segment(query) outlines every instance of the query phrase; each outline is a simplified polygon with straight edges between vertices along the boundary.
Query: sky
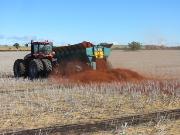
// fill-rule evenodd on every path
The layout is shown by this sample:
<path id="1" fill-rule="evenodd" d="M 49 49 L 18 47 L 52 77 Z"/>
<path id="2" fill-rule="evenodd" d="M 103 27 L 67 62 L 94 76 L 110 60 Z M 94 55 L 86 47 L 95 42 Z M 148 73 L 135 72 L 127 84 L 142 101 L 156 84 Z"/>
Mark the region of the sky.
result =
<path id="1" fill-rule="evenodd" d="M 52 41 L 56 44 L 72 44 L 84 41 L 90 41 L 96 43 L 105 42 L 119 44 L 126 44 L 132 41 L 137 41 L 146 44 L 162 44 L 170 46 L 180 45 L 180 0 L 0 0 L 0 44 L 12 44 L 16 42 L 24 44 L 25 43 L 30 42 L 31 39 L 36 40 L 48 40 Z"/>

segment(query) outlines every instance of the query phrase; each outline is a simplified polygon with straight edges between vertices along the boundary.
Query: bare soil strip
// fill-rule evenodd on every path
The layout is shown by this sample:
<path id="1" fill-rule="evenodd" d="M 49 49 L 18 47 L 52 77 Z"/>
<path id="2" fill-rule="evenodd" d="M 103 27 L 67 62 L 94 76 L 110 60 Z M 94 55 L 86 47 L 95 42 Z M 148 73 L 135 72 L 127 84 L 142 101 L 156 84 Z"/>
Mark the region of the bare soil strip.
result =
<path id="1" fill-rule="evenodd" d="M 122 124 L 127 123 L 131 126 L 149 122 L 149 121 L 158 122 L 158 120 L 162 117 L 164 117 L 172 120 L 176 120 L 180 118 L 180 109 L 176 109 L 174 110 L 164 111 L 160 111 L 152 113 L 140 115 L 130 116 L 112 119 L 105 120 L 92 123 L 79 124 L 61 125 L 57 125 L 50 127 L 40 128 L 36 129 L 26 130 L 14 132 L 13 131 L 9 132 L 5 132 L 0 134 L 1 135 L 26 135 L 45 134 L 56 134 L 58 133 L 59 135 L 63 134 L 67 134 L 72 133 L 77 134 L 88 132 L 107 131 L 115 128 Z"/>

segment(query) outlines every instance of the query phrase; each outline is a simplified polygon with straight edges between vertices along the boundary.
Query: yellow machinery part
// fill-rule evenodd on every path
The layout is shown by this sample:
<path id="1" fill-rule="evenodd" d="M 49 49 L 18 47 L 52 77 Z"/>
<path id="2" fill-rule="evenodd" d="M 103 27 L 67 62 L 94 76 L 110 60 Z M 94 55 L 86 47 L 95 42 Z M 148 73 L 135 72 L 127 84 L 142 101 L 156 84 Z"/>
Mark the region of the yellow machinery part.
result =
<path id="1" fill-rule="evenodd" d="M 100 59 L 104 58 L 104 54 L 103 51 L 97 51 L 94 53 L 95 57 Z"/>

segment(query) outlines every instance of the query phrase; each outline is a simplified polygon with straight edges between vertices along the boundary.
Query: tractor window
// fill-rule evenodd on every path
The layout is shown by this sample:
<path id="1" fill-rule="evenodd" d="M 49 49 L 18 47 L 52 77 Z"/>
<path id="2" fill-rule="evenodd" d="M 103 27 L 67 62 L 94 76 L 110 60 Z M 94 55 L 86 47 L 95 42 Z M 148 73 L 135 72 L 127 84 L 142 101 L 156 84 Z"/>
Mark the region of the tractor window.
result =
<path id="1" fill-rule="evenodd" d="M 48 53 L 52 52 L 52 45 L 39 45 L 39 52 Z"/>
<path id="2" fill-rule="evenodd" d="M 33 48 L 34 49 L 34 53 L 38 53 L 38 45 L 34 45 Z"/>
<path id="3" fill-rule="evenodd" d="M 42 52 L 43 53 L 47 53 L 47 54 L 52 52 L 52 45 L 48 44 L 44 45 L 45 44 L 34 44 L 33 47 L 33 53 L 37 53 Z"/>

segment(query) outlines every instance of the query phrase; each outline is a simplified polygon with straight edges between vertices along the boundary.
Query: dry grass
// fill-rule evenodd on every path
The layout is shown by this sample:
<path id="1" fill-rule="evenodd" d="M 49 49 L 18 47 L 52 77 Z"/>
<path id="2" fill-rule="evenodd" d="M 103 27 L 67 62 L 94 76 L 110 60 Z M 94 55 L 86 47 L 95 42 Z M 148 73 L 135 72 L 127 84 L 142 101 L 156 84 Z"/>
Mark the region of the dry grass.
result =
<path id="1" fill-rule="evenodd" d="M 173 121 L 165 120 L 161 119 L 163 120 L 158 121 L 157 125 L 152 122 L 148 122 L 150 123 L 140 125 L 135 127 L 129 126 L 125 124 L 120 127 L 117 127 L 117 129 L 112 131 L 107 132 L 105 131 L 103 132 L 89 133 L 83 135 L 178 135 L 180 132 L 180 127 L 179 129 L 180 121 L 180 120 Z"/>
<path id="2" fill-rule="evenodd" d="M 129 83 L 121 84 L 117 83 L 94 85 L 95 84 L 87 85 L 66 85 L 54 86 L 50 88 L 46 86 L 42 89 L 19 91 L 4 92 L 0 94 L 1 103 L 0 116 L 1 130 L 9 129 L 28 128 L 34 128 L 53 125 L 57 123 L 64 125 L 65 124 L 78 123 L 91 122 L 109 118 L 113 118 L 122 116 L 145 113 L 161 110 L 175 109 L 180 107 L 180 99 L 175 88 L 177 82 L 170 82 L 174 85 L 170 90 L 173 95 L 167 95 L 161 91 L 161 88 L 166 90 L 166 87 L 169 82 L 163 82 L 165 83 L 160 85 L 156 82 L 152 82 L 143 82 L 140 84 L 135 84 Z M 145 95 L 142 91 L 148 91 Z"/>
<path id="3" fill-rule="evenodd" d="M 83 123 L 96 121 L 104 119 L 149 112 L 154 112 L 152 111 L 180 108 L 180 80 L 174 80 L 164 81 L 147 80 L 140 83 L 118 83 L 94 84 L 83 85 L 66 83 L 62 84 L 55 84 L 49 80 L 41 80 L 31 81 L 23 79 L 19 79 L 17 80 L 7 76 L 12 76 L 12 67 L 13 63 L 16 58 L 22 58 L 25 54 L 25 52 L 0 52 L 0 64 L 2 65 L 0 71 L 0 119 L 0 131 L 33 128 L 42 127 L 57 124 Z M 116 51 L 112 53 L 113 56 L 118 55 Z M 128 52 L 132 54 L 137 52 Z M 117 62 L 113 65 L 116 66 Z M 179 57 L 175 58 L 179 60 Z M 125 64 L 125 61 L 121 62 Z"/>

